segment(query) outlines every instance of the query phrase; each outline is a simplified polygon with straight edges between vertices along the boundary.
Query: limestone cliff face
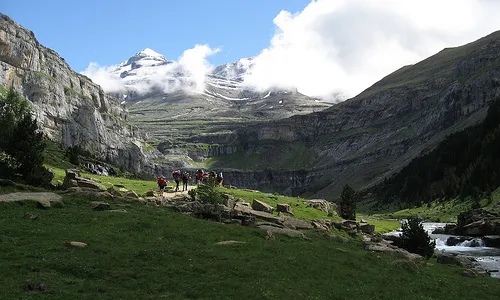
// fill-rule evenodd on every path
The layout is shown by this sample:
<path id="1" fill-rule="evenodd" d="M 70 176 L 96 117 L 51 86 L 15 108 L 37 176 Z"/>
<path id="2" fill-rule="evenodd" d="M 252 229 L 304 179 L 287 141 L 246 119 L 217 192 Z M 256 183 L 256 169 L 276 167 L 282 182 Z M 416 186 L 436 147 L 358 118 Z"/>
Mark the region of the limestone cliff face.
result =
<path id="1" fill-rule="evenodd" d="M 500 32 L 496 32 L 482 39 L 464 46 L 445 50 L 415 65 L 404 67 L 383 79 L 356 97 L 320 112 L 267 123 L 238 130 L 237 142 L 232 145 L 239 149 L 239 156 L 256 163 L 244 165 L 247 172 L 256 174 L 247 182 L 237 183 L 252 188 L 274 185 L 276 189 L 298 193 L 307 191 L 312 192 L 318 197 L 335 198 L 344 184 L 348 183 L 359 189 L 375 183 L 399 170 L 416 156 L 435 147 L 446 135 L 481 121 L 486 114 L 488 102 L 500 98 Z M 237 154 L 232 159 L 220 160 L 216 168 L 235 168 Z M 265 170 L 272 171 L 273 176 L 264 176 Z"/>
<path id="2" fill-rule="evenodd" d="M 33 103 L 36 113 L 37 119 L 46 135 L 51 139 L 67 146 L 79 145 L 99 157 L 132 171 L 148 171 L 149 169 L 145 154 L 142 150 L 142 137 L 134 126 L 127 124 L 128 113 L 117 100 L 105 94 L 100 86 L 96 85 L 88 78 L 73 71 L 64 60 L 56 52 L 41 45 L 36 39 L 33 33 L 16 23 L 7 16 L 0 14 L 0 83 L 5 88 L 13 87 Z"/>

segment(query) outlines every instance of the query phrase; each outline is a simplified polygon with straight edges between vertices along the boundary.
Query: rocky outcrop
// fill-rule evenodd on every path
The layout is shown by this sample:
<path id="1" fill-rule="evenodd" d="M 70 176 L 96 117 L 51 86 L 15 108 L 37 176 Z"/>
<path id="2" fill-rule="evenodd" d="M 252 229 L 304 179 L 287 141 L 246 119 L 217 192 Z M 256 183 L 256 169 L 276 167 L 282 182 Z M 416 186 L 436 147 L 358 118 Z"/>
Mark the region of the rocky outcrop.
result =
<path id="1" fill-rule="evenodd" d="M 477 209 L 461 213 L 458 216 L 457 228 L 455 230 L 456 233 L 460 235 L 475 236 L 496 235 L 500 235 L 500 214 L 495 212 L 488 211 L 483 209 Z"/>
<path id="2" fill-rule="evenodd" d="M 64 189 L 68 189 L 73 187 L 77 187 L 91 189 L 101 191 L 107 191 L 106 187 L 99 183 L 91 179 L 87 178 L 80 177 L 80 175 L 77 170 L 72 170 L 68 169 L 67 171 L 66 169 L 66 175 L 62 186 Z"/>
<path id="3" fill-rule="evenodd" d="M 93 154 L 100 159 L 120 166 L 128 170 L 142 172 L 151 170 L 146 158 L 143 148 L 143 138 L 136 127 L 131 126 L 128 122 L 128 112 L 117 100 L 105 94 L 100 86 L 94 83 L 88 78 L 73 71 L 65 61 L 56 52 L 41 45 L 36 39 L 33 33 L 16 23 L 7 16 L 0 14 L 0 83 L 4 88 L 13 87 L 32 103 L 40 126 L 47 137 L 66 146 L 73 146 L 77 145 Z"/>
<path id="4" fill-rule="evenodd" d="M 310 199 L 312 200 L 307 200 L 308 206 L 308 207 L 312 207 L 319 210 L 323 211 L 327 213 L 331 212 L 336 211 L 336 204 L 323 199 Z"/>

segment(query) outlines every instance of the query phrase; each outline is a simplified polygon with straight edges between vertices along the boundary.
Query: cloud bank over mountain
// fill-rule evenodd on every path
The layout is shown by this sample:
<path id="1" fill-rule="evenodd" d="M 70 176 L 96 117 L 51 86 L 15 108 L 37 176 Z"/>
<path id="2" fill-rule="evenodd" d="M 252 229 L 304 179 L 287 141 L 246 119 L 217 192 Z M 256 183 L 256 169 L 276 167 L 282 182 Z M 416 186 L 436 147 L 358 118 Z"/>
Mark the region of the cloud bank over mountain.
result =
<path id="1" fill-rule="evenodd" d="M 447 47 L 457 46 L 474 40 L 500 29 L 500 19 L 495 16 L 500 9 L 500 1 L 484 0 L 464 0 L 459 2 L 451 0 L 320 0 L 311 2 L 302 12 L 294 14 L 283 10 L 274 20 L 276 32 L 269 45 L 254 60 L 254 65 L 251 73 L 245 76 L 245 83 L 263 90 L 271 86 L 284 87 L 294 87 L 306 95 L 330 98 L 334 94 L 340 94 L 346 97 L 354 96 L 388 74 L 405 65 L 413 64 Z"/>
<path id="2" fill-rule="evenodd" d="M 105 66 L 100 66 L 94 62 L 90 63 L 88 67 L 82 73 L 101 85 L 106 92 L 115 93 L 133 91 L 141 94 L 149 92 L 152 89 L 157 89 L 166 93 L 181 90 L 190 93 L 203 91 L 205 87 L 206 74 L 210 72 L 213 68 L 206 58 L 220 51 L 217 48 L 213 49 L 206 45 L 197 45 L 194 47 L 184 51 L 177 61 L 169 61 L 162 55 L 149 48 L 145 49 L 119 65 Z"/>
<path id="3" fill-rule="evenodd" d="M 295 89 L 308 96 L 320 97 L 328 101 L 342 100 L 356 95 L 386 75 L 406 65 L 415 63 L 447 47 L 460 46 L 500 29 L 500 19 L 496 15 L 500 8 L 500 1 L 488 0 L 407 0 L 318 0 L 312 2 L 302 11 L 294 14 L 283 10 L 274 19 L 276 31 L 268 46 L 253 58 L 247 72 L 241 75 L 243 85 L 263 91 L 273 88 Z M 83 73 L 101 85 L 108 93 L 132 89 L 140 93 L 156 87 L 166 92 L 182 89 L 190 92 L 204 90 L 206 77 L 213 69 L 207 58 L 221 50 L 207 45 L 197 45 L 193 48 L 186 50 L 177 61 L 156 65 L 154 71 L 146 66 L 141 71 L 125 70 L 124 64 L 106 67 L 93 62 Z M 135 81 L 120 74 L 124 71 L 137 72 Z"/>

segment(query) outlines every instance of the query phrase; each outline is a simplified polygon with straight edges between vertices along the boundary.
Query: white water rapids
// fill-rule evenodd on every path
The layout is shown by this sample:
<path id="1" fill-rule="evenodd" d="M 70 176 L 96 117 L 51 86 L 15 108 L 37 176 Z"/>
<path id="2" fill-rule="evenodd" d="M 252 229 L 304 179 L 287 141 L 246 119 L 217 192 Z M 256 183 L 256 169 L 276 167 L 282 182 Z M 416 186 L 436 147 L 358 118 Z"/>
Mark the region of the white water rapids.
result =
<path id="1" fill-rule="evenodd" d="M 483 240 L 479 237 L 467 237 L 465 241 L 458 243 L 453 246 L 446 245 L 446 241 L 453 235 L 437 234 L 431 234 L 435 229 L 440 227 L 444 227 L 447 223 L 426 223 L 422 223 L 424 229 L 436 243 L 436 251 L 447 253 L 456 254 L 470 258 L 472 258 L 476 261 L 480 268 L 488 271 L 492 277 L 499 278 L 500 280 L 500 248 L 485 247 Z M 401 230 L 393 232 L 389 234 L 397 235 L 401 234 Z M 459 236 L 454 236 L 458 238 L 463 238 Z"/>

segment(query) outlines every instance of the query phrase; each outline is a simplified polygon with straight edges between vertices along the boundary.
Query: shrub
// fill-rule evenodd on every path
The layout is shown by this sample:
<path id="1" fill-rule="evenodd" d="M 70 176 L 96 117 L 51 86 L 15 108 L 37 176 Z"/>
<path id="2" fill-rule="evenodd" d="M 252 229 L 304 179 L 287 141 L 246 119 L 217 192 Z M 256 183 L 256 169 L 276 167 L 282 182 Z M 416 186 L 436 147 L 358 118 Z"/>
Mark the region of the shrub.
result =
<path id="1" fill-rule="evenodd" d="M 431 240 L 428 234 L 423 228 L 421 220 L 417 216 L 413 216 L 408 219 L 408 221 L 402 225 L 402 247 L 410 252 L 418 254 L 423 256 L 429 258 L 433 255 L 435 246 L 435 242 Z"/>
<path id="2" fill-rule="evenodd" d="M 196 195 L 200 202 L 204 203 L 208 203 L 218 205 L 216 204 L 221 204 L 223 201 L 222 193 L 216 188 L 214 180 L 208 180 L 210 181 L 206 184 L 200 184 L 198 188 L 196 190 Z"/>

